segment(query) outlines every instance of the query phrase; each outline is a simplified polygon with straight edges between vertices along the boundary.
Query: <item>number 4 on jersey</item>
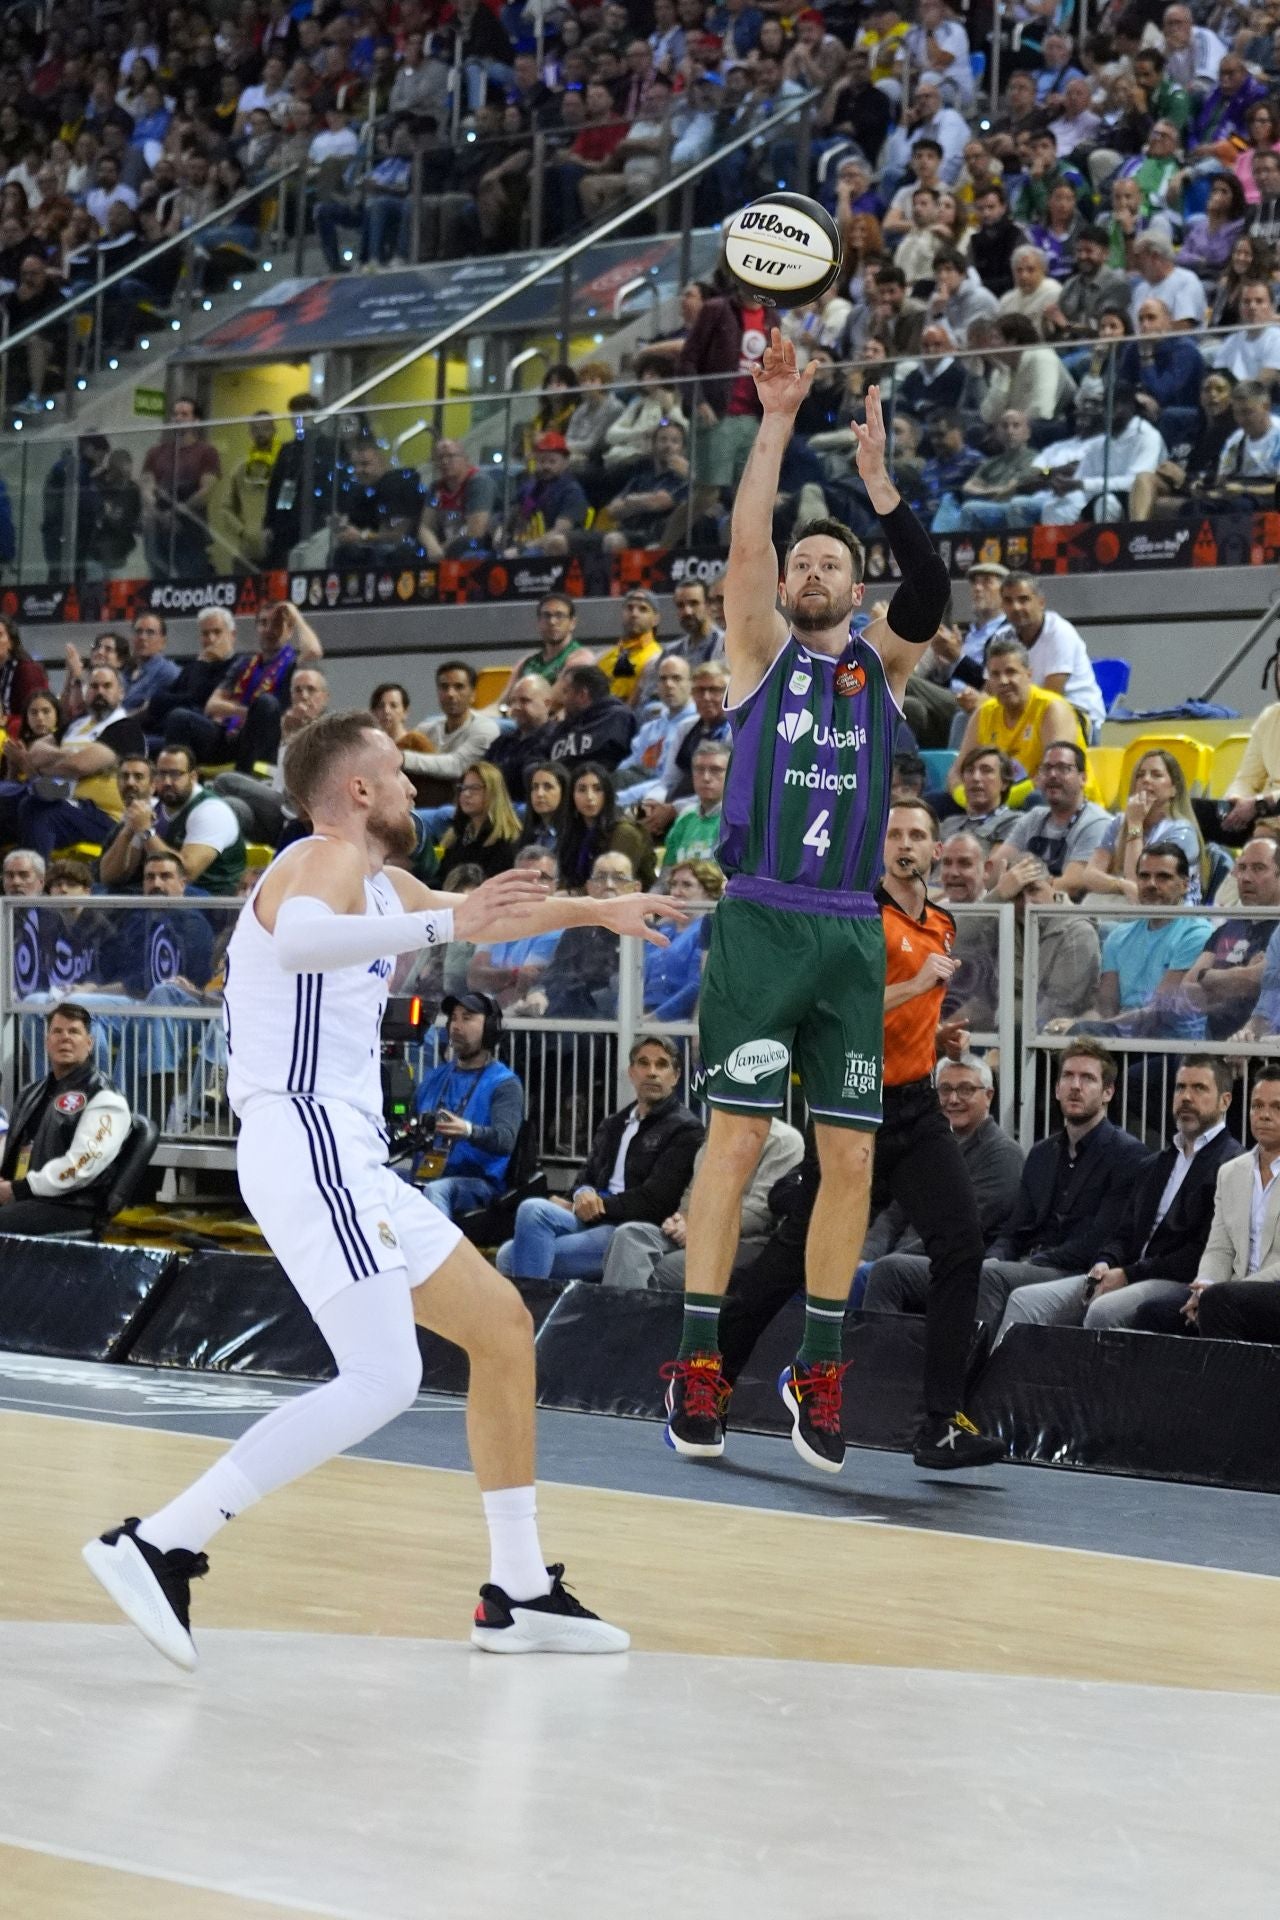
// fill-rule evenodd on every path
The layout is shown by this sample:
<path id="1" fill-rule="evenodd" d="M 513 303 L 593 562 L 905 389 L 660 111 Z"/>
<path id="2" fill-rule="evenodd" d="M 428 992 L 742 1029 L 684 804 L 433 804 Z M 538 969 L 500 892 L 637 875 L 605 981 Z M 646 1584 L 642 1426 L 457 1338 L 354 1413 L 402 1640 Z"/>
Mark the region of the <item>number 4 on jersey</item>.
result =
<path id="1" fill-rule="evenodd" d="M 816 815 L 803 837 L 802 845 L 815 848 L 820 858 L 825 857 L 831 843 L 831 836 L 826 830 L 826 824 L 830 816 L 830 809 L 823 809 Z"/>

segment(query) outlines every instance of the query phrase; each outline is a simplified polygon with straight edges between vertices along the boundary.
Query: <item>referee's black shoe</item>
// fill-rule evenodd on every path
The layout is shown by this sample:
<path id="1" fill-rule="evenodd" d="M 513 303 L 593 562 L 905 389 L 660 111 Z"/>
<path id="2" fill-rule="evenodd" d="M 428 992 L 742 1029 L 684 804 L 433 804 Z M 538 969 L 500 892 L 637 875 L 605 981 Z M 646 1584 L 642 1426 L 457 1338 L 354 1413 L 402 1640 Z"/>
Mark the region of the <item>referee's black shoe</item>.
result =
<path id="1" fill-rule="evenodd" d="M 984 1435 L 961 1411 L 951 1416 L 929 1416 L 916 1433 L 913 1450 L 913 1461 L 919 1467 L 940 1472 L 991 1465 L 1007 1457 L 1007 1445 L 1000 1439 Z"/>

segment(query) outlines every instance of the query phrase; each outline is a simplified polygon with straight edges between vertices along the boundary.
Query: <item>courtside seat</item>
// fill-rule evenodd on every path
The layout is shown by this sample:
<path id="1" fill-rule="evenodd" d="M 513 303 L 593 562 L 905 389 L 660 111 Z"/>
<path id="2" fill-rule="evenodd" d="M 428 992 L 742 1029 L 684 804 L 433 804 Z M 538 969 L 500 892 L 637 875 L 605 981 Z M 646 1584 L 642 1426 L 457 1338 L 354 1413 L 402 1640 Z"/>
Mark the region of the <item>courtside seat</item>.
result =
<path id="1" fill-rule="evenodd" d="M 271 862 L 274 856 L 274 849 L 261 843 L 246 842 L 246 867 L 256 871 L 264 870 Z"/>
<path id="2" fill-rule="evenodd" d="M 96 863 L 101 857 L 103 850 L 101 846 L 88 843 L 78 843 L 55 850 L 52 858 L 61 860 L 73 859 L 92 864 Z"/>
<path id="3" fill-rule="evenodd" d="M 475 708 L 482 710 L 493 705 L 502 693 L 510 676 L 512 663 L 505 666 L 486 666 L 478 670 L 474 701 Z"/>
<path id="4" fill-rule="evenodd" d="M 1124 749 L 1114 746 L 1093 746 L 1088 749 L 1089 765 L 1100 794 L 1101 803 L 1110 810 L 1115 810 L 1118 804 L 1121 770 L 1124 757 Z"/>
<path id="5" fill-rule="evenodd" d="M 1237 773 L 1250 737 L 1247 733 L 1229 735 L 1214 748 L 1208 790 L 1211 797 L 1222 798 Z"/>

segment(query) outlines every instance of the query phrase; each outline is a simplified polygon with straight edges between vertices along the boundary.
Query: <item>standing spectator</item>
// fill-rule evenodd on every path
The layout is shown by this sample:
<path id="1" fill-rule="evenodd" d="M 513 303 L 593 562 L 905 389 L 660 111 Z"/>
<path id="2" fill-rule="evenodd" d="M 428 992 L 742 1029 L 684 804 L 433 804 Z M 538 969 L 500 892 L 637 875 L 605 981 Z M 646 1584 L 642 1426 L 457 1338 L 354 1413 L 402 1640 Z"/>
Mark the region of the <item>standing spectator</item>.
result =
<path id="1" fill-rule="evenodd" d="M 499 1249 L 496 1260 L 501 1272 L 523 1278 L 600 1278 L 614 1228 L 629 1220 L 644 1220 L 658 1226 L 675 1212 L 689 1179 L 703 1130 L 693 1113 L 675 1098 L 681 1065 L 679 1049 L 668 1039 L 645 1037 L 632 1044 L 628 1072 L 636 1102 L 607 1118 L 596 1134 L 588 1159 L 575 1180 L 572 1199 L 525 1200 L 517 1212 L 514 1238 Z"/>
<path id="2" fill-rule="evenodd" d="M 588 761 L 577 764 L 570 780 L 569 801 L 556 848 L 562 885 L 570 892 L 581 892 L 601 853 L 625 853 L 638 880 L 646 890 L 652 886 L 657 872 L 653 843 L 643 827 L 619 812 L 611 774 L 601 765 Z"/>
<path id="3" fill-rule="evenodd" d="M 235 657 L 201 712 L 191 708 L 174 708 L 165 721 L 164 743 L 191 746 L 201 766 L 233 759 L 238 772 L 252 774 L 261 765 L 274 765 L 279 753 L 282 705 L 287 703 L 291 676 L 299 662 L 319 660 L 323 651 L 317 635 L 296 607 L 286 600 L 262 606 L 257 616 L 258 651 L 252 655 Z"/>
<path id="4" fill-rule="evenodd" d="M 222 471 L 220 457 L 203 433 L 203 411 L 195 400 L 183 396 L 171 403 L 169 434 L 145 455 L 141 479 L 144 540 L 150 577 L 157 579 L 205 578 L 210 574 L 208 511 L 209 496 Z"/>
<path id="5" fill-rule="evenodd" d="M 430 752 L 405 751 L 403 766 L 414 782 L 422 807 L 439 806 L 450 800 L 463 773 L 483 759 L 501 731 L 496 720 L 475 710 L 476 671 L 469 663 L 458 660 L 443 661 L 436 669 L 435 686 L 443 717 L 429 722 L 421 729 L 431 743 Z"/>
<path id="6" fill-rule="evenodd" d="M 766 307 L 744 293 L 719 294 L 704 302 L 683 344 L 678 369 L 682 378 L 698 382 L 689 391 L 699 434 L 694 443 L 693 466 L 697 479 L 690 510 L 693 521 L 719 507 L 722 489 L 736 487 L 753 442 L 760 415 L 752 369 L 761 358 L 768 338 Z"/>
<path id="7" fill-rule="evenodd" d="M 549 687 L 539 675 L 530 674 L 518 681 L 507 704 L 509 716 L 514 723 L 514 729 L 499 734 L 487 750 L 486 758 L 501 772 L 512 802 L 520 807 L 527 799 L 527 775 L 532 768 L 545 760 L 553 729 L 549 705 Z"/>

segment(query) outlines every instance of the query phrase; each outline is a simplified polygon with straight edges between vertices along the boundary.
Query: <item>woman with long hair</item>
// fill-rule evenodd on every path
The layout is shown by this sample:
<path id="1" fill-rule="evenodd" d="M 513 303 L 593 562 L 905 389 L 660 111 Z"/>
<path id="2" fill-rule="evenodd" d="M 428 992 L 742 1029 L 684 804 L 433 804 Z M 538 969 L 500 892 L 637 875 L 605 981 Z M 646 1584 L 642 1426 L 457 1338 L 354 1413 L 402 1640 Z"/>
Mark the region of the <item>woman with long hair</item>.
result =
<path id="1" fill-rule="evenodd" d="M 1244 192 L 1240 180 L 1233 174 L 1221 173 L 1212 180 L 1205 212 L 1190 217 L 1186 222 L 1178 259 L 1179 264 L 1188 267 L 1208 280 L 1214 280 L 1226 268 L 1235 244 L 1243 232 L 1246 213 Z"/>
<path id="2" fill-rule="evenodd" d="M 433 752 L 433 744 L 428 736 L 408 727 L 410 697 L 407 689 L 401 683 L 383 682 L 376 685 L 370 697 L 369 706 L 376 724 L 402 751 Z"/>
<path id="3" fill-rule="evenodd" d="M 479 866 L 488 878 L 512 868 L 521 829 L 500 770 L 483 759 L 469 767 L 458 782 L 456 811 L 441 840 L 440 883 L 447 891 L 451 868 L 465 863 Z"/>
<path id="4" fill-rule="evenodd" d="M 1254 160 L 1259 152 L 1280 150 L 1280 110 L 1272 100 L 1260 99 L 1249 108 L 1246 116 L 1247 146 L 1234 162 L 1234 177 L 1242 188 L 1244 200 L 1250 205 L 1257 205 L 1262 197 L 1253 175 Z"/>
<path id="5" fill-rule="evenodd" d="M 11 739 L 20 737 L 26 704 L 33 693 L 39 689 L 47 689 L 47 677 L 43 665 L 29 656 L 24 648 L 18 624 L 7 615 L 0 615 L 0 724 Z"/>
<path id="6" fill-rule="evenodd" d="M 564 768 L 556 763 L 544 762 L 534 766 L 526 777 L 528 800 L 518 845 L 522 847 L 530 845 L 555 850 L 558 846 L 568 805 L 568 777 Z"/>
<path id="7" fill-rule="evenodd" d="M 1236 377 L 1226 368 L 1209 368 L 1201 380 L 1197 420 L 1188 451 L 1180 460 L 1170 458 L 1160 461 L 1154 471 L 1136 474 L 1129 500 L 1129 518 L 1136 520 L 1164 517 L 1165 512 L 1181 513 L 1183 500 L 1206 491 L 1216 479 L 1222 450 L 1236 428 L 1232 403 Z"/>
<path id="8" fill-rule="evenodd" d="M 1185 855 L 1191 875 L 1186 903 L 1197 904 L 1201 898 L 1205 857 L 1203 842 L 1190 801 L 1183 772 L 1173 753 L 1158 747 L 1145 753 L 1134 767 L 1125 811 L 1112 820 L 1102 841 L 1086 861 L 1072 861 L 1063 872 L 1062 886 L 1069 893 L 1113 894 L 1135 903 L 1138 897 L 1137 868 L 1141 856 L 1159 846 L 1177 845 Z"/>
<path id="9" fill-rule="evenodd" d="M 63 719 L 57 698 L 47 687 L 37 687 L 28 696 L 23 706 L 19 738 L 24 746 L 43 738 L 57 739 L 62 731 Z"/>
<path id="10" fill-rule="evenodd" d="M 654 845 L 647 831 L 635 821 L 619 813 L 612 774 L 596 763 L 586 761 L 575 770 L 570 785 L 570 798 L 557 849 L 562 885 L 569 892 L 582 892 L 597 856 L 607 852 L 626 853 L 643 889 L 651 888 L 657 873 Z"/>
<path id="11" fill-rule="evenodd" d="M 1206 326 L 1212 328 L 1230 327 L 1240 324 L 1239 297 L 1244 283 L 1264 279 L 1271 286 L 1276 274 L 1276 258 L 1271 246 L 1246 230 L 1239 235 L 1232 246 L 1227 267 L 1217 284 Z"/>
<path id="12" fill-rule="evenodd" d="M 518 430 L 520 457 L 531 459 L 534 442 L 545 432 L 565 434 L 580 399 L 580 384 L 577 372 L 568 363 L 557 363 L 549 366 L 543 377 L 543 390 L 534 416 Z"/>

